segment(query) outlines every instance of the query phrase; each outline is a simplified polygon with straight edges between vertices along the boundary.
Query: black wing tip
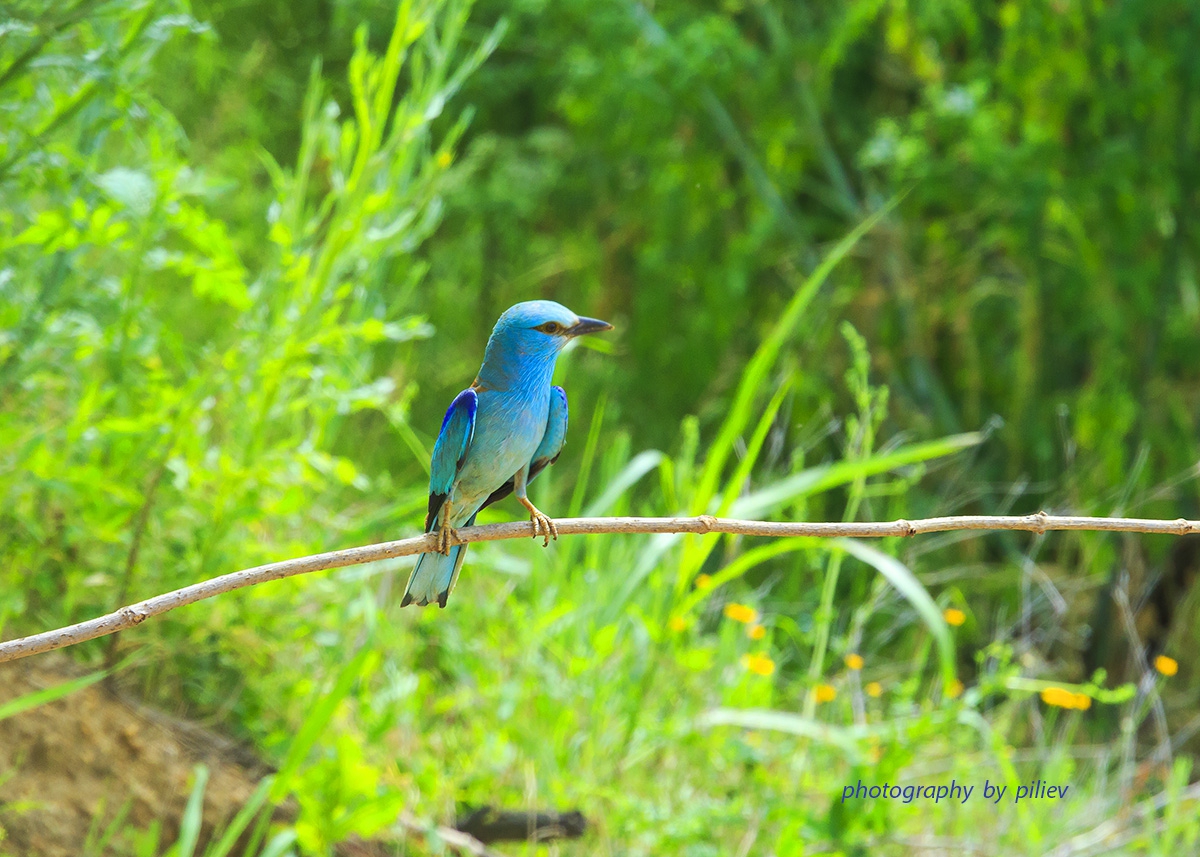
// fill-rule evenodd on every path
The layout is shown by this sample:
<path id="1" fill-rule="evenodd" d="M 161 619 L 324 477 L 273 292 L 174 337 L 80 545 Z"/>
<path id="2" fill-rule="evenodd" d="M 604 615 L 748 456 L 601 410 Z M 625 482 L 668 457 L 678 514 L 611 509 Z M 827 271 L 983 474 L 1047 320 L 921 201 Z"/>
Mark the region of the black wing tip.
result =
<path id="1" fill-rule="evenodd" d="M 413 602 L 413 596 L 409 593 L 405 593 L 400 606 L 402 608 L 406 607 Z"/>
<path id="2" fill-rule="evenodd" d="M 446 607 L 448 598 L 448 590 L 447 590 L 440 593 L 437 598 L 437 602 L 440 608 L 443 609 Z"/>
<path id="3" fill-rule="evenodd" d="M 448 495 L 443 493 L 431 492 L 428 499 L 427 515 L 425 522 L 425 533 L 433 532 L 433 522 L 445 501 Z"/>

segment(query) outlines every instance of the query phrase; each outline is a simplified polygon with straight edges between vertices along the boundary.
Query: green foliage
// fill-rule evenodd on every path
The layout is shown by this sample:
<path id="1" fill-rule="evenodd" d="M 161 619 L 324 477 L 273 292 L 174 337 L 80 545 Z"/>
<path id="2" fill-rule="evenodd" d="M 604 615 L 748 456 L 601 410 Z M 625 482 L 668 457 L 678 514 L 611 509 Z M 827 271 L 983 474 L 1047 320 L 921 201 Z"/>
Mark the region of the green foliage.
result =
<path id="1" fill-rule="evenodd" d="M 380 415 L 388 436 L 405 438 L 424 456 L 406 423 L 406 395 L 388 369 L 389 352 L 430 331 L 421 317 L 405 313 L 424 267 L 410 255 L 438 221 L 439 147 L 451 146 L 458 130 L 435 137 L 429 125 L 490 45 L 471 49 L 464 64 L 454 60 L 466 7 L 400 8 L 387 51 L 377 59 L 366 49 L 364 32 L 349 69 L 353 116 L 341 120 L 313 71 L 297 169 L 285 170 L 267 161 L 276 191 L 268 211 L 270 258 L 253 276 L 241 263 L 222 223 L 207 212 L 220 199 L 214 180 L 182 161 L 168 116 L 152 102 L 146 112 L 162 121 L 127 131 L 114 121 L 93 131 L 98 145 L 73 152 L 72 177 L 55 185 L 40 162 L 27 163 L 11 195 L 28 197 L 7 211 L 12 237 L 0 249 L 9 273 L 5 304 L 11 314 L 30 309 L 3 360 L 8 402 L 0 429 L 7 451 L 4 516 L 9 574 L 62 583 L 57 590 L 4 587 L 22 599 L 6 603 L 0 621 L 16 612 L 73 618 L 118 606 L 133 591 L 158 591 L 290 549 L 292 535 L 335 516 L 309 499 L 323 491 L 335 507 L 354 503 L 373 486 L 354 461 L 335 452 L 341 434 L 367 411 Z M 210 633 L 216 627 L 249 627 L 247 605 L 230 605 L 232 614 L 212 613 L 208 626 L 169 646 L 178 657 L 223 660 L 224 651 L 246 643 Z M 389 508 L 374 509 L 381 526 L 419 503 L 420 489 L 412 485 Z M 407 60 L 412 67 L 402 88 L 399 79 Z"/>
<path id="2" fill-rule="evenodd" d="M 632 0 L 442 0 L 212 3 L 205 0 L 17 0 L 0 11 L 0 618 L 5 637 L 62 625 L 183 584 L 274 559 L 416 532 L 423 512 L 429 448 L 444 405 L 472 376 L 494 317 L 513 301 L 545 295 L 618 323 L 615 339 L 563 357 L 575 424 L 564 457 L 535 485 L 539 506 L 558 515 L 683 514 L 858 520 L 1041 507 L 1194 517 L 1200 171 L 1200 13 L 1190 4 L 639 3 Z M 1110 537 L 1083 533 L 1026 548 L 1015 538 L 763 542 L 714 535 L 567 538 L 545 552 L 530 542 L 476 546 L 447 611 L 398 611 L 394 594 L 406 560 L 283 581 L 180 612 L 77 656 L 112 669 L 123 648 L 141 652 L 132 686 L 153 702 L 206 719 L 252 743 L 279 765 L 239 815 L 199 847 L 207 770 L 198 768 L 179 836 L 166 853 L 223 857 L 249 830 L 252 854 L 324 854 L 351 834 L 395 840 L 398 813 L 447 820 L 461 804 L 579 806 L 598 828 L 564 854 L 901 853 L 919 837 L 1038 855 L 1118 815 L 1130 853 L 1178 853 L 1200 838 L 1185 756 L 1139 794 L 1132 764 L 1159 691 L 1083 673 L 1059 647 L 1055 581 L 1106 578 L 1122 554 Z M 983 780 L 1014 786 L 1041 777 L 1073 784 L 1071 802 L 931 812 L 921 804 L 840 802 L 846 782 Z M 159 830 L 129 830 L 121 810 L 88 833 L 87 853 L 160 854 Z M 94 675 L 0 707 L 3 719 L 105 674 Z M 1088 698 L 1089 713 L 1040 702 L 1051 688 Z M 292 795 L 300 815 L 293 826 L 272 823 L 268 806 Z M 942 614 L 951 605 L 971 618 L 952 628 Z M 1085 742 L 1112 750 L 1099 758 L 1075 752 Z"/>

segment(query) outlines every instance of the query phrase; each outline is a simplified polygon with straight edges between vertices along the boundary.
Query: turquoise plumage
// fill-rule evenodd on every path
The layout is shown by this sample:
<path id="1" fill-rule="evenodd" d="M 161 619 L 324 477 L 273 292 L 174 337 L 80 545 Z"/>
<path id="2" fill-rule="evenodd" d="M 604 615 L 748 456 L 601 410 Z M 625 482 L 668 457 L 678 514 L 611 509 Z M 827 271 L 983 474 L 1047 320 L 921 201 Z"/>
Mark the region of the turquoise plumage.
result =
<path id="1" fill-rule="evenodd" d="M 558 355 L 573 337 L 611 329 L 607 322 L 578 316 L 558 303 L 538 300 L 516 304 L 500 316 L 489 339 L 482 365 L 474 383 L 455 398 L 444 418 L 432 455 L 429 501 L 424 531 L 439 533 L 439 552 L 420 555 L 408 582 L 401 606 L 414 603 L 421 607 L 436 601 L 443 608 L 457 581 L 467 547 L 457 543 L 456 527 L 473 525 L 479 510 L 512 494 L 525 506 L 544 545 L 557 536 L 557 527 L 526 496 L 527 485 L 557 458 L 565 441 L 568 419 L 566 391 L 550 384 Z"/>

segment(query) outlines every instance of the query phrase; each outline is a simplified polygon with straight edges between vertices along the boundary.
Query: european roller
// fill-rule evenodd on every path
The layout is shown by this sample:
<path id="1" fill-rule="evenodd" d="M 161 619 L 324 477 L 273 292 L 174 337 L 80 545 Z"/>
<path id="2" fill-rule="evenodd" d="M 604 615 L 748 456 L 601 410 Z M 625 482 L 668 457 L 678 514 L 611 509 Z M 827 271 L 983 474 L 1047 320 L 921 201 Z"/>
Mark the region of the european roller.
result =
<path id="1" fill-rule="evenodd" d="M 443 608 L 457 581 L 467 547 L 457 543 L 456 527 L 473 525 L 478 511 L 512 493 L 530 513 L 536 537 L 543 536 L 545 545 L 558 536 L 556 524 L 527 498 L 526 487 L 538 474 L 557 459 L 564 443 L 568 420 L 566 391 L 550 384 L 558 356 L 573 337 L 613 329 L 608 322 L 578 316 L 557 302 L 538 300 L 515 304 L 502 314 L 490 335 L 481 367 L 472 385 L 455 397 L 444 418 L 433 452 L 425 531 L 438 533 L 438 552 L 421 554 L 410 576 L 401 606 L 437 603 Z"/>

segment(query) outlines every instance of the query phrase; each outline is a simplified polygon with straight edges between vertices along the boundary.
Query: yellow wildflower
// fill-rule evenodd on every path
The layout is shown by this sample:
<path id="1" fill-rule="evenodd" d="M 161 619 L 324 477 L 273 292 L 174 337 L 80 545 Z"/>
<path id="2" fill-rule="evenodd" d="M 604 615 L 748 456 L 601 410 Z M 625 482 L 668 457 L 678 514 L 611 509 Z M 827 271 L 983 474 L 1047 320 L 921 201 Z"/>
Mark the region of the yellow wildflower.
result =
<path id="1" fill-rule="evenodd" d="M 1079 693 L 1074 694 L 1075 708 L 1079 710 L 1086 710 L 1090 708 L 1091 704 L 1091 699 L 1087 694 Z"/>
<path id="2" fill-rule="evenodd" d="M 959 680 L 955 679 L 946 687 L 946 697 L 953 699 L 959 697 L 962 693 L 964 689 L 963 683 Z"/>
<path id="3" fill-rule="evenodd" d="M 758 614 L 756 610 L 748 606 L 737 603 L 728 603 L 724 609 L 724 615 L 728 618 L 741 623 L 750 624 L 756 622 L 758 618 Z"/>
<path id="4" fill-rule="evenodd" d="M 695 582 L 696 589 L 705 589 L 711 587 L 711 576 L 704 573 L 696 575 Z"/>
<path id="5" fill-rule="evenodd" d="M 442 151 L 437 156 L 436 162 L 439 167 L 445 169 L 452 163 L 452 157 L 450 153 L 446 151 Z"/>
<path id="6" fill-rule="evenodd" d="M 956 627 L 963 625 L 965 621 L 966 617 L 965 613 L 961 610 L 957 608 L 947 608 L 943 614 L 945 621 L 950 625 Z"/>
<path id="7" fill-rule="evenodd" d="M 1073 709 L 1077 707 L 1076 694 L 1063 688 L 1055 687 L 1045 688 L 1041 693 L 1041 698 L 1046 704 L 1067 709 Z"/>
<path id="8" fill-rule="evenodd" d="M 682 616 L 676 615 L 670 618 L 668 622 L 668 628 L 674 632 L 683 632 L 687 627 L 686 621 Z"/>
<path id="9" fill-rule="evenodd" d="M 883 691 L 882 685 L 878 681 L 874 681 L 867 684 L 864 689 L 867 694 L 872 697 L 877 698 L 881 696 Z"/>
<path id="10" fill-rule="evenodd" d="M 774 662 L 769 656 L 761 655 L 746 654 L 742 656 L 740 663 L 747 670 L 762 676 L 769 676 L 774 673 L 776 666 Z"/>
<path id="11" fill-rule="evenodd" d="M 1175 676 L 1178 671 L 1178 661 L 1165 655 L 1158 655 L 1154 660 L 1154 666 L 1157 671 L 1164 676 L 1168 677 Z"/>
<path id="12" fill-rule="evenodd" d="M 837 695 L 837 690 L 833 686 L 826 684 L 820 684 L 815 689 L 816 700 L 821 703 L 834 701 Z"/>
<path id="13" fill-rule="evenodd" d="M 764 638 L 766 634 L 766 630 L 764 626 L 760 624 L 754 624 L 747 627 L 747 636 L 753 640 L 760 640 Z"/>
<path id="14" fill-rule="evenodd" d="M 864 665 L 864 660 L 862 656 L 856 653 L 849 653 L 843 658 L 848 669 L 856 671 L 861 670 Z"/>

